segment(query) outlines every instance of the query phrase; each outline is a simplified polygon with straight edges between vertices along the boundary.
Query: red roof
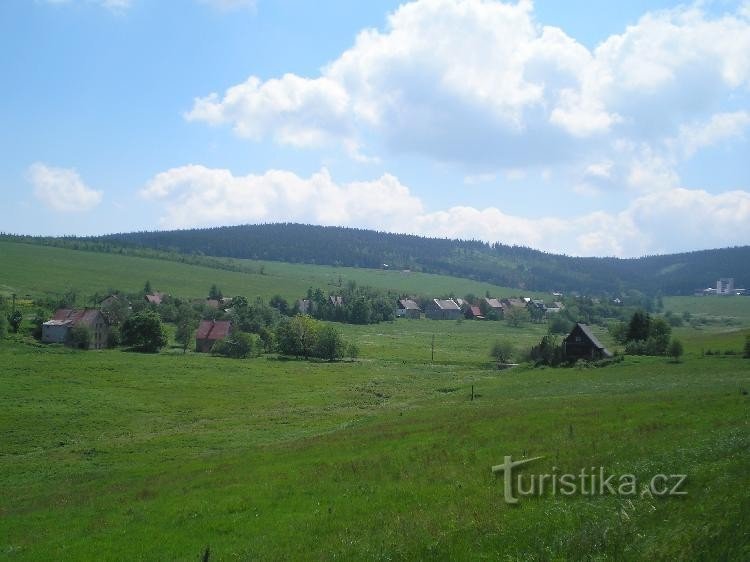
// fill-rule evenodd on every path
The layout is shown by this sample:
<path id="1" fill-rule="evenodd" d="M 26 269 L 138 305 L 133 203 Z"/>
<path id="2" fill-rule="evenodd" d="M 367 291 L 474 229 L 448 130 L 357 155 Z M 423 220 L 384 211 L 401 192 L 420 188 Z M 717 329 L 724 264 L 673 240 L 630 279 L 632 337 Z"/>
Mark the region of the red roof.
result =
<path id="1" fill-rule="evenodd" d="M 72 326 L 80 324 L 92 327 L 95 326 L 97 318 L 100 314 L 99 310 L 93 309 L 84 309 L 80 310 L 72 309 L 58 309 L 53 316 L 53 320 L 68 323 Z"/>
<path id="2" fill-rule="evenodd" d="M 199 326 L 196 339 L 203 340 L 209 340 L 216 341 L 227 337 L 231 329 L 231 321 L 220 321 L 202 320 Z"/>
<path id="3" fill-rule="evenodd" d="M 473 316 L 481 316 L 482 314 L 479 306 L 472 306 L 470 307 L 472 315 Z"/>

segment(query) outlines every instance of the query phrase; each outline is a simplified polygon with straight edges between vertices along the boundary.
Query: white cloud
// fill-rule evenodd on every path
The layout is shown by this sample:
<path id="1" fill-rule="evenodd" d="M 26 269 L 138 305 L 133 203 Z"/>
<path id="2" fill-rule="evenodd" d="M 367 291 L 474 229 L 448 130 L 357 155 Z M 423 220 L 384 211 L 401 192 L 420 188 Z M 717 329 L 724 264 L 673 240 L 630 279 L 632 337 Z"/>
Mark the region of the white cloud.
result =
<path id="1" fill-rule="evenodd" d="M 56 211 L 63 212 L 76 212 L 87 211 L 99 205 L 103 196 L 102 192 L 91 189 L 84 183 L 77 172 L 73 169 L 51 167 L 39 162 L 31 165 L 28 170 L 28 178 L 33 187 L 35 197 L 46 206 Z"/>
<path id="2" fill-rule="evenodd" d="M 270 134 L 280 143 L 296 146 L 316 146 L 330 139 L 347 136 L 349 127 L 347 116 L 350 101 L 347 92 L 336 82 L 327 78 L 307 79 L 288 73 L 281 78 L 262 82 L 258 78 L 252 77 L 242 84 L 230 88 L 221 100 L 216 93 L 196 100 L 192 110 L 185 115 L 188 120 L 200 120 L 213 124 L 232 123 L 235 131 L 239 136 L 256 140 Z"/>
<path id="3" fill-rule="evenodd" d="M 478 208 L 463 205 L 437 211 L 427 211 L 421 200 L 394 176 L 386 174 L 372 181 L 337 184 L 325 169 L 305 179 L 287 171 L 272 170 L 260 175 L 235 176 L 229 171 L 191 165 L 169 170 L 154 177 L 141 192 L 142 196 L 164 204 L 163 227 L 187 227 L 274 221 L 294 221 L 318 224 L 366 227 L 431 236 L 470 238 L 529 246 L 550 251 L 584 255 L 634 256 L 650 253 L 745 244 L 750 240 L 750 192 L 734 191 L 714 195 L 701 190 L 670 188 L 640 196 L 619 213 L 596 212 L 578 216 L 527 218 L 511 215 L 496 207 Z"/>
<path id="4" fill-rule="evenodd" d="M 684 157 L 690 157 L 704 147 L 708 147 L 725 140 L 742 136 L 746 128 L 750 127 L 750 111 L 738 111 L 729 113 L 719 113 L 712 116 L 707 122 L 690 124 L 681 126 L 677 138 L 674 142 L 678 145 Z"/>
<path id="5" fill-rule="evenodd" d="M 306 179 L 288 171 L 272 170 L 261 175 L 233 176 L 229 170 L 211 169 L 196 164 L 172 169 L 155 176 L 141 192 L 145 198 L 165 201 L 166 213 L 162 220 L 164 226 L 171 227 L 266 221 L 293 221 L 340 225 L 357 225 L 382 228 L 395 227 L 411 215 L 422 212 L 422 204 L 394 177 L 387 174 L 376 180 L 367 182 L 355 182 L 343 185 L 335 184 L 326 168 Z"/>
<path id="6" fill-rule="evenodd" d="M 254 76 L 223 93 L 196 99 L 187 119 L 230 124 L 240 136 L 296 146 L 319 146 L 334 141 L 365 148 L 362 138 L 374 139 L 392 152 L 424 154 L 441 161 L 455 161 L 474 168 L 578 167 L 591 159 L 616 159 L 618 140 L 652 152 L 650 164 L 611 176 L 623 186 L 645 182 L 648 175 L 674 186 L 668 173 L 650 171 L 658 157 L 669 161 L 670 154 L 655 154 L 687 124 L 713 115 L 730 96 L 747 96 L 750 78 L 750 22 L 739 13 L 713 17 L 693 6 L 646 14 L 637 23 L 590 50 L 558 28 L 537 23 L 529 0 L 511 4 L 485 0 L 421 0 L 403 5 L 390 15 L 385 30 L 362 30 L 353 46 L 325 67 L 317 77 L 307 78 L 289 74 L 265 82 Z"/>

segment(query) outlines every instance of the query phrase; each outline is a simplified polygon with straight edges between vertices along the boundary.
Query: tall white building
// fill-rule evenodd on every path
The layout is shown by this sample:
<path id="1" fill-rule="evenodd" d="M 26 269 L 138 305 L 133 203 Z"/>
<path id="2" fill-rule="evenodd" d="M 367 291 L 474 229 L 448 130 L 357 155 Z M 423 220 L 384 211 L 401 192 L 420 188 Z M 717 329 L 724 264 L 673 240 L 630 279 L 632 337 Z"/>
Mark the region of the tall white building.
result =
<path id="1" fill-rule="evenodd" d="M 733 294 L 734 290 L 734 278 L 722 278 L 717 281 L 716 290 L 716 294 L 721 295 L 728 295 Z"/>

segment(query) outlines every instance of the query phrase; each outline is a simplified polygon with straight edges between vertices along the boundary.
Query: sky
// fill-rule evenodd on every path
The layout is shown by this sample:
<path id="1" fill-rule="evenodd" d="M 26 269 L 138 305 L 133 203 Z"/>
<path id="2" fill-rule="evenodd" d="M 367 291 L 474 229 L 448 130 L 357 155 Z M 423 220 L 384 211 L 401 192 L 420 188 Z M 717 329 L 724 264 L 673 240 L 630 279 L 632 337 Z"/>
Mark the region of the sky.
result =
<path id="1" fill-rule="evenodd" d="M 750 244 L 750 1 L 644 2 L 437 0 L 352 2 L 343 0 L 5 0 L 0 3 L 0 196 L 0 231 L 26 234 L 75 235 L 272 222 L 303 222 L 516 244 L 569 255 L 628 257 Z"/>

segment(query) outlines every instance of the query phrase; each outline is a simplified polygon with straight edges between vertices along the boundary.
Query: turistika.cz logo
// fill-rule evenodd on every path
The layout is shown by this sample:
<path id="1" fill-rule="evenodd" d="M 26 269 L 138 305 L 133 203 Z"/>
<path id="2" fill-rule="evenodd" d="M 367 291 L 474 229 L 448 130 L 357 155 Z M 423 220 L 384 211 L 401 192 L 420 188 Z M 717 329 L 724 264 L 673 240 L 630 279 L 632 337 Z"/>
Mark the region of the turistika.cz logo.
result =
<path id="1" fill-rule="evenodd" d="M 503 464 L 492 466 L 492 473 L 502 473 L 504 482 L 504 499 L 507 504 L 518 504 L 518 496 L 541 496 L 546 494 L 567 496 L 584 495 L 611 495 L 629 497 L 640 495 L 650 495 L 658 497 L 688 495 L 684 488 L 687 476 L 683 474 L 656 474 L 646 482 L 642 482 L 633 474 L 607 475 L 604 467 L 583 468 L 579 473 L 561 473 L 557 467 L 553 467 L 551 472 L 540 474 L 524 474 L 518 470 L 514 481 L 514 469 L 545 457 L 536 457 L 514 461 L 511 456 L 505 456 Z"/>

